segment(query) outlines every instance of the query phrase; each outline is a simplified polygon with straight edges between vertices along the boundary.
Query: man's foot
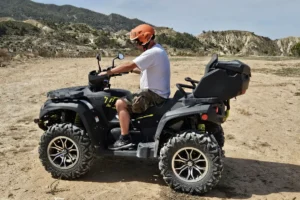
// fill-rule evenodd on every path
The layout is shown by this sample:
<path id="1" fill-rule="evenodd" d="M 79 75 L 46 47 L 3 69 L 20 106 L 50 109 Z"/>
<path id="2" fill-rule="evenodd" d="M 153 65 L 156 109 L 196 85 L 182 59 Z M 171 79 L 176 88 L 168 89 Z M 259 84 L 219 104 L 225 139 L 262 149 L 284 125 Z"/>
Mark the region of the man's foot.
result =
<path id="1" fill-rule="evenodd" d="M 132 143 L 131 138 L 129 135 L 124 135 L 126 136 L 121 135 L 119 139 L 111 146 L 108 148 L 111 150 L 124 150 L 129 149 L 134 146 L 136 146 Z"/>

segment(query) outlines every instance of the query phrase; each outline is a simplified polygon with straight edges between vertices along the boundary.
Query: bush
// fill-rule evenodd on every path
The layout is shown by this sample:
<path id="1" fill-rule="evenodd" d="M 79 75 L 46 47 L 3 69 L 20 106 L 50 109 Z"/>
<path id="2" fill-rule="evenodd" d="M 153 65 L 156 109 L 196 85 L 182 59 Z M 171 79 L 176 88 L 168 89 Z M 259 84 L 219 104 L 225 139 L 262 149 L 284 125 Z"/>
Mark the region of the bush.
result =
<path id="1" fill-rule="evenodd" d="M 40 33 L 40 30 L 36 27 L 30 24 L 28 24 L 21 22 L 10 21 L 6 21 L 4 22 L 0 22 L 0 37 L 4 35 L 17 35 L 21 36 L 28 35 L 36 35 Z"/>
<path id="2" fill-rule="evenodd" d="M 86 37 L 83 37 L 79 38 L 80 45 L 81 44 L 89 44 L 90 43 L 90 39 Z"/>
<path id="3" fill-rule="evenodd" d="M 52 50 L 46 48 L 42 48 L 38 50 L 37 55 L 39 55 L 39 56 L 47 58 L 48 57 L 54 57 L 55 56 L 55 52 Z"/>
<path id="4" fill-rule="evenodd" d="M 7 51 L 3 49 L 0 49 L 0 67 L 4 66 L 4 62 L 6 62 L 10 60 L 11 58 L 11 57 Z"/>
<path id="5" fill-rule="evenodd" d="M 110 39 L 110 33 L 108 32 L 102 32 L 98 35 L 100 36 L 96 38 L 94 42 L 95 44 L 96 45 L 101 48 L 113 48 L 118 47 L 120 46 L 115 39 Z"/>
<path id="6" fill-rule="evenodd" d="M 65 33 L 64 31 L 59 31 L 54 34 L 54 38 L 60 41 L 69 43 L 74 44 L 79 44 L 79 42 L 76 38 L 76 35 L 72 34 Z"/>
<path id="7" fill-rule="evenodd" d="M 291 49 L 292 54 L 297 57 L 300 57 L 300 42 L 299 42 L 295 44 Z"/>
<path id="8" fill-rule="evenodd" d="M 176 33 L 175 37 L 169 36 L 163 33 L 163 34 L 157 36 L 157 42 L 161 44 L 164 44 L 172 46 L 173 48 L 184 49 L 190 49 L 194 52 L 196 52 L 199 48 L 203 46 L 199 40 L 194 36 L 188 33 Z"/>

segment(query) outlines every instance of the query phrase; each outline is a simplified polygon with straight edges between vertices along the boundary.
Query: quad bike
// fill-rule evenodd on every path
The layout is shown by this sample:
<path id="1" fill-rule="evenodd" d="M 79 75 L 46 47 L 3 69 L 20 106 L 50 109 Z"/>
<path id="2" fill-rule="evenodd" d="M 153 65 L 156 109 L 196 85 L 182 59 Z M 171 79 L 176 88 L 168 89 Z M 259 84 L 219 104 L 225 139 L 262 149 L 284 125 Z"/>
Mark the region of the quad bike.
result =
<path id="1" fill-rule="evenodd" d="M 97 55 L 99 70 L 89 72 L 89 86 L 65 88 L 47 92 L 48 99 L 41 108 L 39 118 L 34 120 L 45 132 L 41 137 L 39 149 L 39 157 L 46 170 L 51 173 L 54 178 L 75 179 L 87 173 L 91 167 L 96 154 L 104 156 L 126 156 L 149 159 L 158 159 L 161 174 L 168 185 L 175 190 L 195 194 L 201 194 L 210 191 L 220 180 L 223 169 L 223 163 L 222 148 L 224 144 L 224 135 L 221 124 L 225 122 L 228 116 L 230 108 L 230 99 L 245 93 L 249 85 L 251 74 L 249 66 L 237 60 L 231 61 L 218 61 L 218 56 L 214 55 L 206 67 L 204 76 L 198 81 L 188 77 L 184 80 L 191 84 L 176 84 L 178 89 L 173 97 L 161 104 L 153 106 L 141 114 L 132 114 L 130 124 L 130 131 L 135 147 L 127 150 L 109 150 L 108 147 L 120 137 L 120 128 L 115 105 L 116 99 L 132 94 L 128 91 L 121 89 L 111 89 L 110 78 L 114 76 L 121 76 L 125 74 L 118 74 L 110 76 L 97 76 L 101 71 L 100 63 L 101 57 Z M 115 59 L 123 59 L 123 55 L 119 54 L 113 60 L 112 65 L 109 69 L 113 68 Z M 192 89 L 187 93 L 184 88 Z"/>

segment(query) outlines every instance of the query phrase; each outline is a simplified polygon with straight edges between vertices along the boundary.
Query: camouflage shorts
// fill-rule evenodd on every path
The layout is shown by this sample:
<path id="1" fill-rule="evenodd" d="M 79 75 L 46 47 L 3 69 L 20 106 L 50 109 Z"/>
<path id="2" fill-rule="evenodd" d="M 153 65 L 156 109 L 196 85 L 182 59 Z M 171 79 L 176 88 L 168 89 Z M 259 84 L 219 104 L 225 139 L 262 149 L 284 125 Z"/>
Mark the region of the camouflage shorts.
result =
<path id="1" fill-rule="evenodd" d="M 166 99 L 151 91 L 152 90 L 144 89 L 137 93 L 135 93 L 129 96 L 127 96 L 123 98 L 126 102 L 128 105 L 128 109 L 130 113 L 142 113 L 146 111 L 149 107 L 159 104 L 160 104 L 167 100 Z"/>

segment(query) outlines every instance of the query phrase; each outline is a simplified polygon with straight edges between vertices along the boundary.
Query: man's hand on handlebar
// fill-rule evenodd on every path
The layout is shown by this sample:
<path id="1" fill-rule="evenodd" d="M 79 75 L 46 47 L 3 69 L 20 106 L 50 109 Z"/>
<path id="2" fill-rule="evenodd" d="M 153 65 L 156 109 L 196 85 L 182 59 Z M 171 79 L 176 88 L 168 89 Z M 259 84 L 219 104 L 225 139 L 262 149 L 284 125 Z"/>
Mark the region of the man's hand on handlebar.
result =
<path id="1" fill-rule="evenodd" d="M 109 76 L 116 76 L 124 74 L 126 74 L 132 70 L 138 67 L 137 66 L 134 62 L 128 62 L 130 63 L 125 63 L 117 67 L 112 67 L 105 71 L 104 69 L 103 72 L 102 72 L 97 75 L 102 76 L 106 75 Z M 136 71 L 135 69 L 134 71 Z"/>
<path id="2" fill-rule="evenodd" d="M 103 76 L 108 75 L 106 76 L 111 76 L 112 74 L 110 70 L 106 71 L 103 71 L 97 75 L 99 76 Z"/>

